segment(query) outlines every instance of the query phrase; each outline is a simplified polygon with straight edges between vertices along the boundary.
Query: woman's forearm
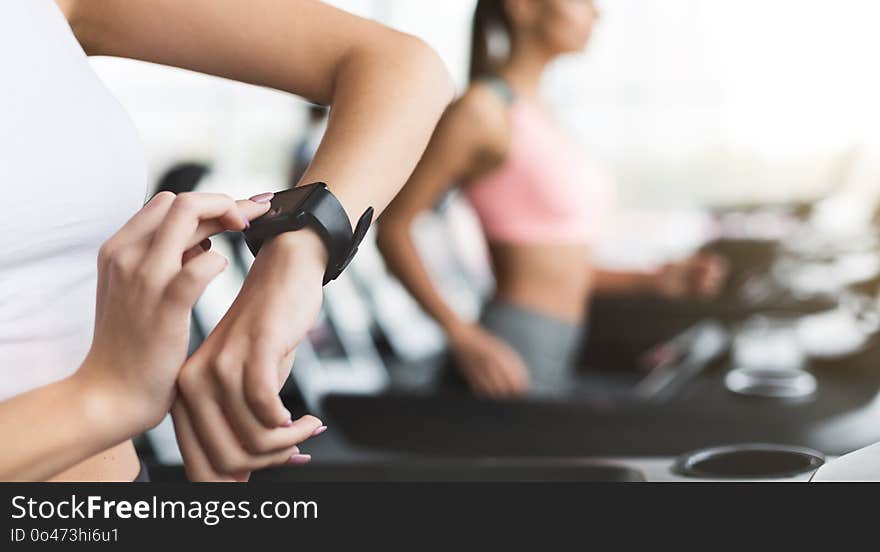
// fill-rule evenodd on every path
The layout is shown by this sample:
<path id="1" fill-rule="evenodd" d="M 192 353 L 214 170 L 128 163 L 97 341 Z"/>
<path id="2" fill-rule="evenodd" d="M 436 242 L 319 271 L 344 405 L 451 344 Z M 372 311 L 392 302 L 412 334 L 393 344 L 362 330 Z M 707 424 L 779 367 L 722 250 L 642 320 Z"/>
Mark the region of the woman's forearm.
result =
<path id="1" fill-rule="evenodd" d="M 380 213 L 405 182 L 421 156 L 437 122 L 454 93 L 452 81 L 439 57 L 420 40 L 313 0 L 126 0 L 58 0 L 88 54 L 120 56 L 165 64 L 286 91 L 333 107 L 326 135 L 303 181 L 325 181 L 339 198 L 353 220 L 371 205 Z"/>
<path id="2" fill-rule="evenodd" d="M 390 221 L 382 221 L 379 227 L 377 243 L 389 270 L 404 286 L 416 301 L 443 329 L 447 335 L 451 335 L 467 324 L 447 303 L 435 286 L 419 254 L 412 238 L 410 225 L 403 221 Z"/>
<path id="3" fill-rule="evenodd" d="M 137 424 L 120 399 L 122 395 L 106 390 L 76 374 L 61 381 L 42 387 L 0 403 L 0 439 L 4 444 L 0 457 L 0 481 L 40 481 L 48 479 L 98 453 L 124 441 L 144 429 Z"/>
<path id="4" fill-rule="evenodd" d="M 339 198 L 354 222 L 367 207 L 372 206 L 380 214 L 408 179 L 423 153 L 439 118 L 453 97 L 453 87 L 445 67 L 433 51 L 416 39 L 394 33 L 377 43 L 357 49 L 340 67 L 334 88 L 331 113 L 326 133 L 313 161 L 303 177 L 302 182 L 325 181 Z"/>
<path id="5" fill-rule="evenodd" d="M 657 290 L 657 276 L 655 272 L 634 272 L 612 271 L 597 269 L 594 272 L 594 291 L 599 295 L 655 294 Z"/>

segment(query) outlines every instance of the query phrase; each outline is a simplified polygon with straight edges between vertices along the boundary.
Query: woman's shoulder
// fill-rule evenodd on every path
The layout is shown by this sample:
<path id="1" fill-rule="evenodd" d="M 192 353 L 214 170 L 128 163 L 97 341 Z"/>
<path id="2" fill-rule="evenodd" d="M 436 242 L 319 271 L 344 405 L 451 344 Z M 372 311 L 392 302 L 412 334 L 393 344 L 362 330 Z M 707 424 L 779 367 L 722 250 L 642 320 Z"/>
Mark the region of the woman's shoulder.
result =
<path id="1" fill-rule="evenodd" d="M 484 82 L 476 82 L 470 86 L 460 98 L 454 102 L 447 113 L 450 124 L 468 133 L 470 141 L 478 145 L 479 149 L 500 153 L 505 153 L 509 145 L 512 132 L 512 122 L 510 104 L 503 98 L 488 84 Z"/>
<path id="2" fill-rule="evenodd" d="M 470 85 L 465 92 L 453 105 L 469 117 L 476 123 L 484 124 L 488 123 L 503 126 L 509 123 L 512 99 L 502 95 L 489 81 L 477 81 Z"/>

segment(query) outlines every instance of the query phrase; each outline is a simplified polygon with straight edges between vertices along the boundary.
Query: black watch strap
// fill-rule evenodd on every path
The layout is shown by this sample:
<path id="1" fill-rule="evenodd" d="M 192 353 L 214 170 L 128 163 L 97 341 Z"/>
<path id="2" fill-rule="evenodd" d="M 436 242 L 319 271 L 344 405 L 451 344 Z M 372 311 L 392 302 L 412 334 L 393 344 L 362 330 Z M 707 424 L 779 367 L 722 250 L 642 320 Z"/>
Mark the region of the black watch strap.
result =
<path id="1" fill-rule="evenodd" d="M 267 214 L 251 223 L 251 227 L 244 232 L 247 244 L 252 253 L 256 256 L 265 241 L 279 234 L 309 228 L 313 229 L 323 241 L 328 253 L 328 262 L 323 281 L 324 285 L 336 279 L 345 269 L 354 257 L 372 222 L 374 211 L 369 207 L 360 218 L 354 230 L 352 230 L 348 215 L 338 200 L 323 182 L 308 185 L 277 193 L 272 200 L 272 206 Z"/>

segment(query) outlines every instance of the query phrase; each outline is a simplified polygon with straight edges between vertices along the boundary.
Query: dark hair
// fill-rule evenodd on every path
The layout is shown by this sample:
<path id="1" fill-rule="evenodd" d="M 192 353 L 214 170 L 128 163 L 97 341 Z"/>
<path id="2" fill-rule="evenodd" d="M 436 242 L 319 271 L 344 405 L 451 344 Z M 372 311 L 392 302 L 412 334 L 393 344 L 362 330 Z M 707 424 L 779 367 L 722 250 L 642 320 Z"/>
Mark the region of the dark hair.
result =
<path id="1" fill-rule="evenodd" d="M 472 47 L 470 73 L 470 77 L 472 81 L 485 76 L 494 74 L 503 65 L 504 59 L 499 59 L 495 50 L 493 41 L 499 37 L 507 39 L 509 45 L 512 35 L 512 25 L 506 9 L 504 0 L 478 0 L 473 22 Z"/>

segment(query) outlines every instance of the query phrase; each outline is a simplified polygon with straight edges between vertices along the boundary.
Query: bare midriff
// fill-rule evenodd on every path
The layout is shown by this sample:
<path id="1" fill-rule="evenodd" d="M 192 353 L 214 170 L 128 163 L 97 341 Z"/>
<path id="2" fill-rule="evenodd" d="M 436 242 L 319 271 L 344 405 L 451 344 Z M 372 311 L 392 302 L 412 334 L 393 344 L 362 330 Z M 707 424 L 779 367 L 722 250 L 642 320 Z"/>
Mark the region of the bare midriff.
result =
<path id="1" fill-rule="evenodd" d="M 496 296 L 503 301 L 559 319 L 576 323 L 582 322 L 586 317 L 592 284 L 591 269 L 588 260 L 588 248 L 582 244 L 552 245 L 532 245 L 491 243 L 490 248 L 496 280 Z"/>

